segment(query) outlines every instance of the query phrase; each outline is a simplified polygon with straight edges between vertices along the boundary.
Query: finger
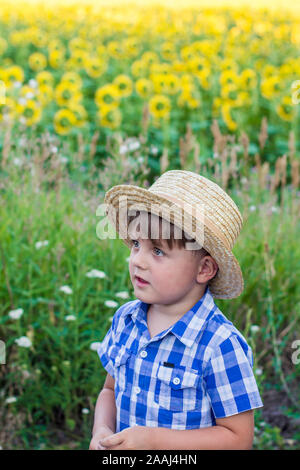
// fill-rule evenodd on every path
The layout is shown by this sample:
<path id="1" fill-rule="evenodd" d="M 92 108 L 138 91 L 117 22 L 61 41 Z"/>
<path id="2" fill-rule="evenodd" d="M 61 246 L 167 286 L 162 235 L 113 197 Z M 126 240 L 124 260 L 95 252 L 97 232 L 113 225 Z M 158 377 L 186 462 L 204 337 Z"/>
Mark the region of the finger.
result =
<path id="1" fill-rule="evenodd" d="M 116 446 L 122 443 L 124 439 L 120 432 L 115 434 L 110 436 L 109 436 L 99 441 L 100 445 L 106 447 L 104 448 Z"/>

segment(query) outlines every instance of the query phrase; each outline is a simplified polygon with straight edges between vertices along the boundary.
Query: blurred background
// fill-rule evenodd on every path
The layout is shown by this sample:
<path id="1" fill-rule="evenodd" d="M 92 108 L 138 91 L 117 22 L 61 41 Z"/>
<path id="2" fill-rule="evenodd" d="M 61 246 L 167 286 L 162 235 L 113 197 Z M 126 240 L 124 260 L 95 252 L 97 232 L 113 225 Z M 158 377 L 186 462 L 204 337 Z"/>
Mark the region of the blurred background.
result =
<path id="1" fill-rule="evenodd" d="M 12 3 L 0 0 L 0 345 L 0 449 L 88 449 L 96 399 L 104 381 L 105 372 L 97 356 L 97 346 L 110 326 L 113 314 L 120 305 L 134 298 L 128 271 L 129 249 L 119 240 L 100 240 L 96 233 L 98 206 L 111 186 L 122 183 L 149 187 L 162 172 L 172 169 L 185 169 L 202 174 L 222 186 L 239 206 L 244 219 L 244 227 L 234 250 L 244 273 L 245 291 L 236 299 L 215 302 L 245 335 L 255 354 L 254 370 L 265 406 L 256 412 L 254 449 L 300 449 L 299 365 L 300 361 L 300 255 L 299 240 L 300 150 L 299 135 L 300 113 L 300 8 L 280 1 L 189 1 L 182 2 L 168 1 L 16 1 Z"/>

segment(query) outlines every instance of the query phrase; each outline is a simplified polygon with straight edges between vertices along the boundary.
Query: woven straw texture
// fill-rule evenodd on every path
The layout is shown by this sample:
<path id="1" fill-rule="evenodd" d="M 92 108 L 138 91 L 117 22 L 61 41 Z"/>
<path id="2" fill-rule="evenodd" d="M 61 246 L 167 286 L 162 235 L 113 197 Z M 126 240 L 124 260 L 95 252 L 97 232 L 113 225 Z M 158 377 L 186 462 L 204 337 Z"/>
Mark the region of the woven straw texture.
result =
<path id="1" fill-rule="evenodd" d="M 160 176 L 149 189 L 142 188 L 132 185 L 116 185 L 105 194 L 105 202 L 107 206 L 107 217 L 119 235 L 129 247 L 131 243 L 127 237 L 127 210 L 146 210 L 163 217 L 164 207 L 167 211 L 169 221 L 181 228 L 207 250 L 217 263 L 219 268 L 218 272 L 214 279 L 209 282 L 210 291 L 215 298 L 226 299 L 234 298 L 240 295 L 244 287 L 242 274 L 239 264 L 232 252 L 233 247 L 242 226 L 242 217 L 236 205 L 226 192 L 215 183 L 202 176 L 192 172 L 181 170 L 171 170 Z M 203 217 L 199 217 L 199 206 L 202 210 Z"/>

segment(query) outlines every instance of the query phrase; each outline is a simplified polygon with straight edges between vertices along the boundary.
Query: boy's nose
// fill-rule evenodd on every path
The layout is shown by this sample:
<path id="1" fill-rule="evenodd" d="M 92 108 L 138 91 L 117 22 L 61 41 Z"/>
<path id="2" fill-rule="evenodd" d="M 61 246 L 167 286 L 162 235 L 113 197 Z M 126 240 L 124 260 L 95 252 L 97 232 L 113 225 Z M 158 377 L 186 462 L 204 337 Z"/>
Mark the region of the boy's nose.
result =
<path id="1" fill-rule="evenodd" d="M 134 266 L 138 267 L 142 269 L 146 269 L 147 265 L 147 257 L 143 251 L 143 250 L 140 249 L 138 253 L 136 253 L 133 257 L 133 262 Z"/>

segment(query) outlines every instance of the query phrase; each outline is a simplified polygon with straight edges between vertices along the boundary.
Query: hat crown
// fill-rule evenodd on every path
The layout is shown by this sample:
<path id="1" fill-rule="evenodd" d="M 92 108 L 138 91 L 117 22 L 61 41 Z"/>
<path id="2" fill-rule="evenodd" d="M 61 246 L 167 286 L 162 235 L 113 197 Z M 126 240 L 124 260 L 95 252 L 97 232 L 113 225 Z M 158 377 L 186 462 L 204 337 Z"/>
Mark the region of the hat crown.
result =
<path id="1" fill-rule="evenodd" d="M 216 227 L 216 231 L 221 232 L 223 236 L 226 240 L 229 248 L 232 249 L 242 227 L 242 217 L 236 205 L 229 195 L 219 186 L 215 183 L 202 176 L 192 172 L 183 170 L 171 170 L 161 175 L 152 185 L 149 189 L 150 192 L 166 198 L 173 202 L 175 199 L 195 207 L 201 205 L 205 212 L 205 217 Z"/>

